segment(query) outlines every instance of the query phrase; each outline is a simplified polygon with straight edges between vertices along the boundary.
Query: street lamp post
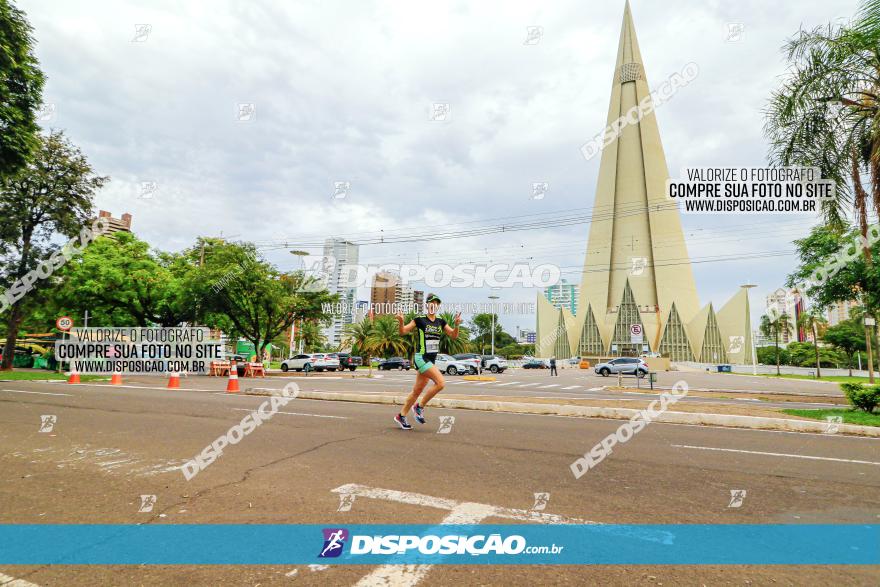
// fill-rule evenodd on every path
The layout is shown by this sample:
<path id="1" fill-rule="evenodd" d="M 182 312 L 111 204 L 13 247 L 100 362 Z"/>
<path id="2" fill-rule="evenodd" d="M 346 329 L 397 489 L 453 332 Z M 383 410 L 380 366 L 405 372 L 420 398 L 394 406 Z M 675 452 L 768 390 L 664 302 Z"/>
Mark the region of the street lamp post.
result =
<path id="1" fill-rule="evenodd" d="M 292 316 L 291 332 L 290 341 L 290 356 L 294 356 L 295 332 L 295 321 L 296 323 L 295 312 Z M 289 252 L 293 255 L 298 257 L 300 261 L 300 267 L 304 269 L 304 257 L 309 255 L 308 251 L 298 250 L 292 250 Z"/>
<path id="2" fill-rule="evenodd" d="M 748 292 L 751 288 L 758 287 L 754 284 L 745 284 L 740 287 L 746 290 L 747 313 L 749 320 L 749 332 L 748 332 L 751 343 L 751 352 L 753 364 L 753 375 L 757 375 L 757 369 L 756 346 L 754 333 L 751 328 L 751 323 L 750 306 Z"/>
<path id="3" fill-rule="evenodd" d="M 495 339 L 494 335 L 495 329 L 495 304 L 494 300 L 500 299 L 498 295 L 490 295 L 487 299 L 493 300 L 492 305 L 492 317 L 491 340 L 491 353 L 494 357 L 495 351 Z"/>

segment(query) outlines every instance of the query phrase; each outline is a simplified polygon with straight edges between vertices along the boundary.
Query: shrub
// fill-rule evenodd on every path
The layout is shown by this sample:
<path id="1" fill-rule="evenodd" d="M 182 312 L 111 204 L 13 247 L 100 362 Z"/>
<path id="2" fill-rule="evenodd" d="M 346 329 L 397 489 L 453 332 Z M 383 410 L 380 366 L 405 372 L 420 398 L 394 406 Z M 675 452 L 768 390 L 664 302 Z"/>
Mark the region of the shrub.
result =
<path id="1" fill-rule="evenodd" d="M 855 408 L 871 413 L 880 402 L 880 385 L 870 386 L 866 386 L 860 383 L 842 383 L 841 387 L 851 405 Z"/>

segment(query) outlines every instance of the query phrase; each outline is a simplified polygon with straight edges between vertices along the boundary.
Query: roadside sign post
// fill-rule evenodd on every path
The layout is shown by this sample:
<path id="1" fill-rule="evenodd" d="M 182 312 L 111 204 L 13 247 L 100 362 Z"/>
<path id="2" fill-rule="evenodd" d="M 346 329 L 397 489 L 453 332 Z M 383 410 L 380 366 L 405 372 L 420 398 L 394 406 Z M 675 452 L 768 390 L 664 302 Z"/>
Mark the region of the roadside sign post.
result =
<path id="1" fill-rule="evenodd" d="M 74 324 L 73 319 L 69 316 L 60 316 L 56 321 L 56 328 L 62 331 L 62 340 L 66 340 L 65 334 L 72 328 Z M 59 374 L 62 370 L 62 366 L 61 361 L 58 361 L 56 357 L 56 368 Z"/>
<path id="2" fill-rule="evenodd" d="M 876 321 L 873 317 L 867 315 L 864 319 L 865 332 L 866 336 L 867 364 L 869 379 L 869 384 L 874 384 L 875 380 L 874 375 L 874 367 L 872 342 L 873 338 L 873 331 Z"/>

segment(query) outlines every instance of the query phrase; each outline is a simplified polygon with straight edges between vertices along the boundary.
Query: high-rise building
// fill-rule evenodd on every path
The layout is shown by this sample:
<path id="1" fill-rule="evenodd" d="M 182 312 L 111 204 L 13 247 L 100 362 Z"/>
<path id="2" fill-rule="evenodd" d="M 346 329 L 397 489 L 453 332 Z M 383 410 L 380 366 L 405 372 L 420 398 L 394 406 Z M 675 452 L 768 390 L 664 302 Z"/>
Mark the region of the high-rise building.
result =
<path id="1" fill-rule="evenodd" d="M 424 291 L 415 290 L 403 281 L 397 273 L 386 271 L 381 271 L 374 274 L 371 290 L 371 301 L 375 314 L 392 314 L 398 311 L 407 312 L 414 311 L 420 311 L 424 301 Z"/>
<path id="2" fill-rule="evenodd" d="M 747 287 L 743 287 L 717 312 L 712 303 L 700 306 L 677 206 L 666 195 L 666 184 L 669 174 L 645 70 L 628 2 L 624 12 L 607 120 L 608 127 L 620 129 L 602 150 L 596 190 L 576 313 L 567 308 L 556 308 L 540 293 L 537 300 L 537 355 L 548 357 L 631 355 L 652 351 L 676 361 L 751 363 L 751 333 Z M 623 116 L 626 123 L 622 127 L 615 122 Z"/>
<path id="3" fill-rule="evenodd" d="M 392 307 L 396 300 L 397 287 L 401 281 L 398 274 L 386 271 L 381 271 L 374 274 L 371 289 L 371 297 L 370 301 L 376 315 L 392 313 Z"/>
<path id="4" fill-rule="evenodd" d="M 853 309 L 859 306 L 858 302 L 854 301 L 848 301 L 844 302 L 837 302 L 826 309 L 826 315 L 825 317 L 829 326 L 834 326 L 851 318 Z"/>
<path id="5" fill-rule="evenodd" d="M 788 327 L 780 331 L 779 336 L 780 344 L 787 345 L 791 342 L 803 342 L 807 340 L 807 333 L 798 326 L 798 321 L 805 308 L 804 302 L 797 289 L 778 288 L 766 297 L 766 309 L 765 314 L 769 316 L 784 314 L 788 316 Z"/>
<path id="6" fill-rule="evenodd" d="M 573 314 L 577 314 L 577 301 L 579 290 L 579 285 L 568 283 L 567 280 L 562 279 L 559 283 L 545 288 L 544 293 L 547 300 L 555 307 L 559 309 L 566 308 Z"/>
<path id="7" fill-rule="evenodd" d="M 111 212 L 103 210 L 99 210 L 99 218 L 105 219 L 108 223 L 108 227 L 104 234 L 108 236 L 118 232 L 131 232 L 132 215 L 128 213 L 123 213 L 120 219 L 112 217 Z"/>
<path id="8" fill-rule="evenodd" d="M 333 315 L 332 323 L 323 330 L 329 346 L 338 347 L 343 343 L 345 325 L 353 323 L 355 303 L 357 299 L 357 289 L 356 284 L 349 284 L 349 276 L 357 273 L 352 269 L 359 263 L 359 246 L 344 239 L 336 238 L 327 238 L 324 245 L 322 264 L 326 273 L 325 277 L 327 290 L 332 294 L 339 294 L 342 312 Z"/>

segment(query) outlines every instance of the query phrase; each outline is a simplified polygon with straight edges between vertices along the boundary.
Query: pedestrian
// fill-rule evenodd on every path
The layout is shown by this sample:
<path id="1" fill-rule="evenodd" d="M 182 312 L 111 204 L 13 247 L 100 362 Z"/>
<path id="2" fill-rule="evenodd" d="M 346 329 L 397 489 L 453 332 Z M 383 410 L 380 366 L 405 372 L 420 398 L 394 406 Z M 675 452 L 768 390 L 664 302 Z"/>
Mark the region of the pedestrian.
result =
<path id="1" fill-rule="evenodd" d="M 550 375 L 553 376 L 558 376 L 556 365 L 556 358 L 557 357 L 553 356 L 550 359 Z"/>
<path id="2" fill-rule="evenodd" d="M 414 386 L 401 411 L 393 419 L 402 429 L 407 430 L 412 428 L 405 418 L 411 409 L 418 423 L 425 424 L 424 408 L 431 399 L 444 388 L 445 382 L 443 376 L 434 363 L 439 352 L 441 335 L 447 335 L 454 339 L 458 338 L 461 319 L 460 312 L 454 317 L 455 329 L 448 325 L 444 319 L 437 316 L 441 303 L 440 298 L 434 294 L 429 294 L 426 300 L 426 315 L 418 316 L 404 326 L 404 315 L 399 311 L 396 316 L 399 326 L 399 334 L 403 336 L 418 328 L 418 336 L 414 358 L 418 372 Z M 419 402 L 421 394 L 430 380 L 435 383 Z"/>

